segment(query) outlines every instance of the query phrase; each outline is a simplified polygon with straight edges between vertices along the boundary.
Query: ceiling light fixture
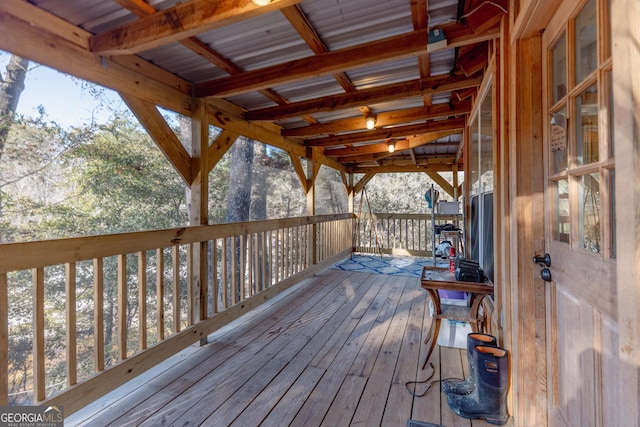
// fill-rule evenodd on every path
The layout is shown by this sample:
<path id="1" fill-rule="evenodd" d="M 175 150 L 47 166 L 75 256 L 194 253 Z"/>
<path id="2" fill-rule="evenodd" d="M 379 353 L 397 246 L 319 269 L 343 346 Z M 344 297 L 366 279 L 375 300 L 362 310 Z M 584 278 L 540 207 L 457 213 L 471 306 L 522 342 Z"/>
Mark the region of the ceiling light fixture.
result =
<path id="1" fill-rule="evenodd" d="M 367 129 L 372 130 L 375 128 L 376 121 L 376 117 L 372 115 L 368 115 L 366 118 L 365 122 L 366 126 Z"/>
<path id="2" fill-rule="evenodd" d="M 389 141 L 388 144 L 388 152 L 390 153 L 394 153 L 395 151 L 395 141 Z"/>
<path id="3" fill-rule="evenodd" d="M 265 6 L 271 3 L 271 0 L 252 0 L 253 3 L 258 6 Z"/>

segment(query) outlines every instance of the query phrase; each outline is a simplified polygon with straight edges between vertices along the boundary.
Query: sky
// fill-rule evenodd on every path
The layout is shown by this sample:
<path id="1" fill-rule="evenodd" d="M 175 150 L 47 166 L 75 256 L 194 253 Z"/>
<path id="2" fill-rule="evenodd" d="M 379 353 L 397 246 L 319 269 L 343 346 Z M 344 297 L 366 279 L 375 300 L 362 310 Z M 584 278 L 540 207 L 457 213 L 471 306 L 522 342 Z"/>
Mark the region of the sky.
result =
<path id="1" fill-rule="evenodd" d="M 79 126 L 90 121 L 93 113 L 96 121 L 103 124 L 109 117 L 111 113 L 105 108 L 100 108 L 100 102 L 93 97 L 89 89 L 83 86 L 78 79 L 73 79 L 69 76 L 42 65 L 30 63 L 25 83 L 25 89 L 20 98 L 17 110 L 18 114 L 26 116 L 38 117 L 38 105 L 44 106 L 48 121 L 54 121 L 66 128 L 73 126 Z M 105 98 L 119 109 L 125 108 L 121 98 L 113 91 L 105 89 Z M 0 51 L 0 72 L 4 78 L 10 54 Z"/>

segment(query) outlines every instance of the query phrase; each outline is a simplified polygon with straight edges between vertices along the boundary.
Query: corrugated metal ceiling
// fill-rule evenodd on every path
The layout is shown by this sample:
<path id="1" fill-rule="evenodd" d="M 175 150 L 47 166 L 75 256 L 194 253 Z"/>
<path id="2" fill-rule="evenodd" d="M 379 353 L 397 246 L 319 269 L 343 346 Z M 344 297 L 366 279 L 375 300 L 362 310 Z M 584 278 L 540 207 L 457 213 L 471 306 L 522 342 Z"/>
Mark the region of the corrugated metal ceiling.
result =
<path id="1" fill-rule="evenodd" d="M 412 3 L 418 2 L 407 0 L 305 0 L 298 3 L 298 7 L 321 41 L 330 52 L 414 32 L 414 22 L 424 21 L 432 27 L 457 21 L 459 0 L 426 0 L 427 17 L 413 17 Z M 256 70 L 314 56 L 313 52 L 282 11 L 277 10 L 197 34 L 197 39 L 224 58 L 240 72 Z M 79 1 L 57 0 L 33 0 L 32 3 L 94 34 L 99 34 L 141 18 L 121 6 L 123 1 L 87 0 Z M 294 103 L 305 100 L 320 99 L 333 95 L 344 94 L 345 90 L 333 75 L 325 75 L 275 85 L 269 89 L 281 97 L 279 103 L 258 90 L 227 97 L 227 100 L 249 111 L 259 110 L 285 103 Z M 225 78 L 230 74 L 177 42 L 171 43 L 139 53 L 140 57 L 194 84 Z M 311 122 L 308 116 L 283 118 L 275 121 L 285 129 L 298 128 L 314 123 L 326 123 L 354 117 L 364 117 L 360 107 L 369 107 L 375 114 L 456 101 L 450 92 L 441 92 L 429 97 L 411 96 L 343 109 L 313 113 Z M 356 91 L 421 79 L 420 60 L 417 55 L 376 62 L 344 71 Z M 443 49 L 426 55 L 430 76 L 446 75 L 452 72 L 457 60 L 456 49 Z M 440 139 L 445 145 L 430 144 L 414 149 L 417 155 L 440 154 L 454 154 L 459 150 L 454 144 L 460 141 L 460 134 Z M 177 1 L 148 0 L 148 4 L 159 11 L 173 7 Z"/>

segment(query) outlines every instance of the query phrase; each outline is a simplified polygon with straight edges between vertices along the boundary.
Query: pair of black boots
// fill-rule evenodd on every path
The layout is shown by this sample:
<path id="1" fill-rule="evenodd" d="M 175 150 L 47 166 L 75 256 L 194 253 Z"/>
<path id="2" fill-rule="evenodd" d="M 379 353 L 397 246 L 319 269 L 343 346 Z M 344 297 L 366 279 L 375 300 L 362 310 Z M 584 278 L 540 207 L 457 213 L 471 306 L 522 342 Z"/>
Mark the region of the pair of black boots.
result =
<path id="1" fill-rule="evenodd" d="M 442 385 L 442 391 L 446 393 L 449 406 L 457 414 L 468 419 L 485 419 L 488 423 L 496 425 L 505 425 L 508 420 L 506 401 L 509 369 L 507 351 L 497 346 L 496 338 L 488 334 L 472 333 L 467 335 L 467 352 L 469 363 L 469 377 L 465 380 L 443 380 Z"/>

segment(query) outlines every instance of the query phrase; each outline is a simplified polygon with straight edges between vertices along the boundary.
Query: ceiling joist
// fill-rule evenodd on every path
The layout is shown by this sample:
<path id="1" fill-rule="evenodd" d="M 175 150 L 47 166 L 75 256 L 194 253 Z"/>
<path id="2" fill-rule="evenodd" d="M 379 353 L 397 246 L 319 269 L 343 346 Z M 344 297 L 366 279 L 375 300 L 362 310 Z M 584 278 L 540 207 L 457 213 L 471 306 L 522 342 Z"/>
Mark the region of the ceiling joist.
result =
<path id="1" fill-rule="evenodd" d="M 252 1 L 237 2 L 233 1 L 213 2 L 209 0 L 191 0 L 152 14 L 138 20 L 101 33 L 91 37 L 89 41 L 90 51 L 102 55 L 110 55 L 133 54 L 185 39 L 200 33 L 263 14 L 298 3 L 301 0 L 272 0 L 268 6 L 257 6 Z"/>
<path id="2" fill-rule="evenodd" d="M 420 79 L 388 85 L 383 87 L 361 90 L 354 93 L 347 93 L 290 103 L 286 105 L 249 111 L 244 114 L 244 119 L 252 121 L 269 121 L 309 114 L 352 108 L 357 108 L 363 105 L 368 105 L 422 95 L 454 91 L 479 86 L 483 80 L 481 75 L 472 77 L 460 76 L 441 75 L 425 79 Z"/>
<path id="3" fill-rule="evenodd" d="M 427 30 L 418 30 L 409 33 L 316 55 L 246 72 L 241 74 L 197 84 L 195 88 L 195 96 L 210 96 L 223 97 L 237 95 L 280 84 L 295 82 L 310 78 L 323 76 L 342 71 L 382 62 L 399 59 L 406 57 L 426 54 L 427 36 Z M 459 47 L 478 43 L 499 37 L 499 27 L 492 28 L 482 34 L 476 34 L 467 26 L 463 24 L 449 24 L 448 48 Z"/>
<path id="4" fill-rule="evenodd" d="M 471 104 L 468 100 L 463 102 L 442 104 L 380 113 L 376 114 L 376 127 L 383 127 L 451 116 L 458 116 L 470 113 L 471 109 Z M 355 130 L 365 130 L 365 122 L 364 117 L 355 117 L 340 120 L 301 127 L 289 129 L 283 129 L 282 136 L 299 137 L 307 137 L 325 134 L 333 134 L 341 132 L 349 132 Z"/>
<path id="5" fill-rule="evenodd" d="M 461 132 L 465 125 L 465 118 L 457 118 L 455 119 L 431 121 L 420 124 L 387 128 L 383 128 L 370 131 L 351 133 L 343 135 L 317 138 L 307 140 L 307 146 L 321 146 L 325 147 L 355 144 L 361 142 L 390 139 L 441 131 L 447 131 L 452 132 L 456 131 Z"/>

